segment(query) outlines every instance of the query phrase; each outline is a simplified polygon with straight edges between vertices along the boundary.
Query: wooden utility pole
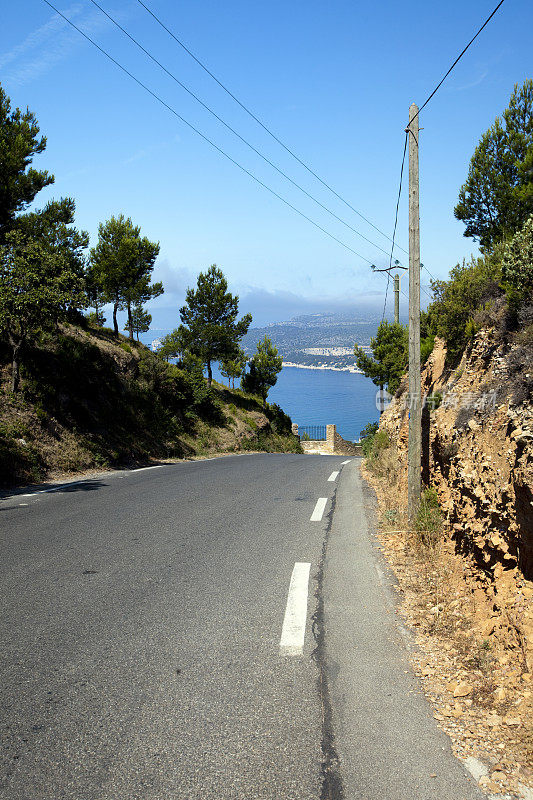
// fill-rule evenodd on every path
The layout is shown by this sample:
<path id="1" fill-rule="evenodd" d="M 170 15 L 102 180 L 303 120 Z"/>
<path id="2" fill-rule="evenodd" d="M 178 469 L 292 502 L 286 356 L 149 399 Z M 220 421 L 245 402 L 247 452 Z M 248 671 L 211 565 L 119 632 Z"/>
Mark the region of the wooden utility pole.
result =
<path id="1" fill-rule="evenodd" d="M 408 142 L 409 162 L 409 399 L 410 403 L 408 453 L 408 516 L 410 524 L 414 521 L 420 504 L 421 488 L 421 383 L 420 360 L 420 241 L 419 218 L 419 129 L 418 106 L 413 103 L 409 110 Z"/>
<path id="2" fill-rule="evenodd" d="M 400 283 L 400 277 L 397 273 L 394 277 L 394 298 L 395 296 L 394 305 L 394 320 L 395 324 L 399 324 L 399 305 Z"/>

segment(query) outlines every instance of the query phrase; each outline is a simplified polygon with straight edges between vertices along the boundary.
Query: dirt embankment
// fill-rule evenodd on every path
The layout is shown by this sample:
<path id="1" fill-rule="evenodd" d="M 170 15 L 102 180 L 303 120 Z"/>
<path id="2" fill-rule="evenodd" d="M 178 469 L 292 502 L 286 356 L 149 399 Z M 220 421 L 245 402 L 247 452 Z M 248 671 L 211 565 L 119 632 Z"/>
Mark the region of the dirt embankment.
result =
<path id="1" fill-rule="evenodd" d="M 381 419 L 380 428 L 388 433 L 392 445 L 385 447 L 366 475 L 378 491 L 381 514 L 381 540 L 386 554 L 397 575 L 403 595 L 403 613 L 418 632 L 421 649 L 415 664 L 436 707 L 435 716 L 452 737 L 456 751 L 461 757 L 476 756 L 488 766 L 480 784 L 493 793 L 525 791 L 525 786 L 533 787 L 533 362 L 531 342 L 505 341 L 496 330 L 481 330 L 455 370 L 446 369 L 444 344 L 438 341 L 423 373 L 423 392 L 430 399 L 423 411 L 423 482 L 436 490 L 442 516 L 441 530 L 426 536 L 423 521 L 417 532 L 407 532 L 404 501 L 407 481 L 408 388 L 406 379 Z"/>
<path id="2" fill-rule="evenodd" d="M 301 452 L 297 437 L 292 435 L 290 418 L 274 405 L 264 409 L 256 397 L 216 384 L 208 391 L 201 374 L 190 373 L 164 362 L 144 346 L 121 337 L 117 341 L 109 331 L 66 326 L 51 335 L 43 335 L 40 341 L 25 353 L 20 393 L 10 393 L 9 351 L 0 345 L 0 486 L 38 482 L 96 469 L 116 468 L 160 460 L 246 451 Z"/>

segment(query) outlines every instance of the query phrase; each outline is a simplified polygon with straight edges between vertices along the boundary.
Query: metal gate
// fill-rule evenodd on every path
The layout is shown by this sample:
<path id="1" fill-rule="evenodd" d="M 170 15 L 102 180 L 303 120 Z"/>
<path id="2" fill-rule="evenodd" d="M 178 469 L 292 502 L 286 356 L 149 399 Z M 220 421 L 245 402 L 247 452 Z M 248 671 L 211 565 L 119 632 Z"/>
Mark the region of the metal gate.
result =
<path id="1" fill-rule="evenodd" d="M 300 440 L 307 441 L 326 441 L 327 437 L 327 425 L 298 425 L 298 433 Z"/>

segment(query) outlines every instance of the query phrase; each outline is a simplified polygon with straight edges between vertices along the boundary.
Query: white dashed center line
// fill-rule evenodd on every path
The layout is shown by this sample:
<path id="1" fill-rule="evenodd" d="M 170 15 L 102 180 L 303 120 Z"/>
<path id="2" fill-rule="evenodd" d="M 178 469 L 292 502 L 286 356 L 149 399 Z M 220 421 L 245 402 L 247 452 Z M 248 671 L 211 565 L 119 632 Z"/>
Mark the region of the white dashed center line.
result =
<path id="1" fill-rule="evenodd" d="M 342 461 L 342 465 L 345 465 L 351 463 L 351 459 L 347 460 L 346 459 L 343 463 Z"/>
<path id="2" fill-rule="evenodd" d="M 339 474 L 339 471 L 336 471 L 332 472 L 328 479 L 329 482 L 331 482 L 335 481 Z"/>
<path id="3" fill-rule="evenodd" d="M 327 502 L 328 498 L 319 498 L 316 504 L 313 512 L 311 516 L 310 521 L 321 521 Z"/>
<path id="4" fill-rule="evenodd" d="M 291 655 L 301 655 L 303 651 L 307 614 L 308 585 L 311 564 L 297 562 L 294 567 L 291 578 L 280 643 L 280 650 L 282 654 Z"/>

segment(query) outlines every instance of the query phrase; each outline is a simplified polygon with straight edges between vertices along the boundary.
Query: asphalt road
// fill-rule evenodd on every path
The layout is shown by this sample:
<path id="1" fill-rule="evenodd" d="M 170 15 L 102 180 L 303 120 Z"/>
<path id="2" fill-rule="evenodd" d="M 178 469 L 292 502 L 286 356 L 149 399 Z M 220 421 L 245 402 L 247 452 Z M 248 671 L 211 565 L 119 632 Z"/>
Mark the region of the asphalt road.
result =
<path id="1" fill-rule="evenodd" d="M 291 800 L 353 800 L 473 800 L 479 796 L 439 730 L 405 660 L 406 648 L 367 526 L 356 461 L 333 456 L 247 455 L 111 474 L 44 493 L 23 492 L 0 500 L 0 592 L 1 616 L 0 693 L 2 732 L 0 796 L 3 800 Z M 279 649 L 294 564 L 310 564 L 307 605 L 303 604 L 303 648 Z M 322 516 L 316 509 L 318 498 L 327 498 Z"/>

